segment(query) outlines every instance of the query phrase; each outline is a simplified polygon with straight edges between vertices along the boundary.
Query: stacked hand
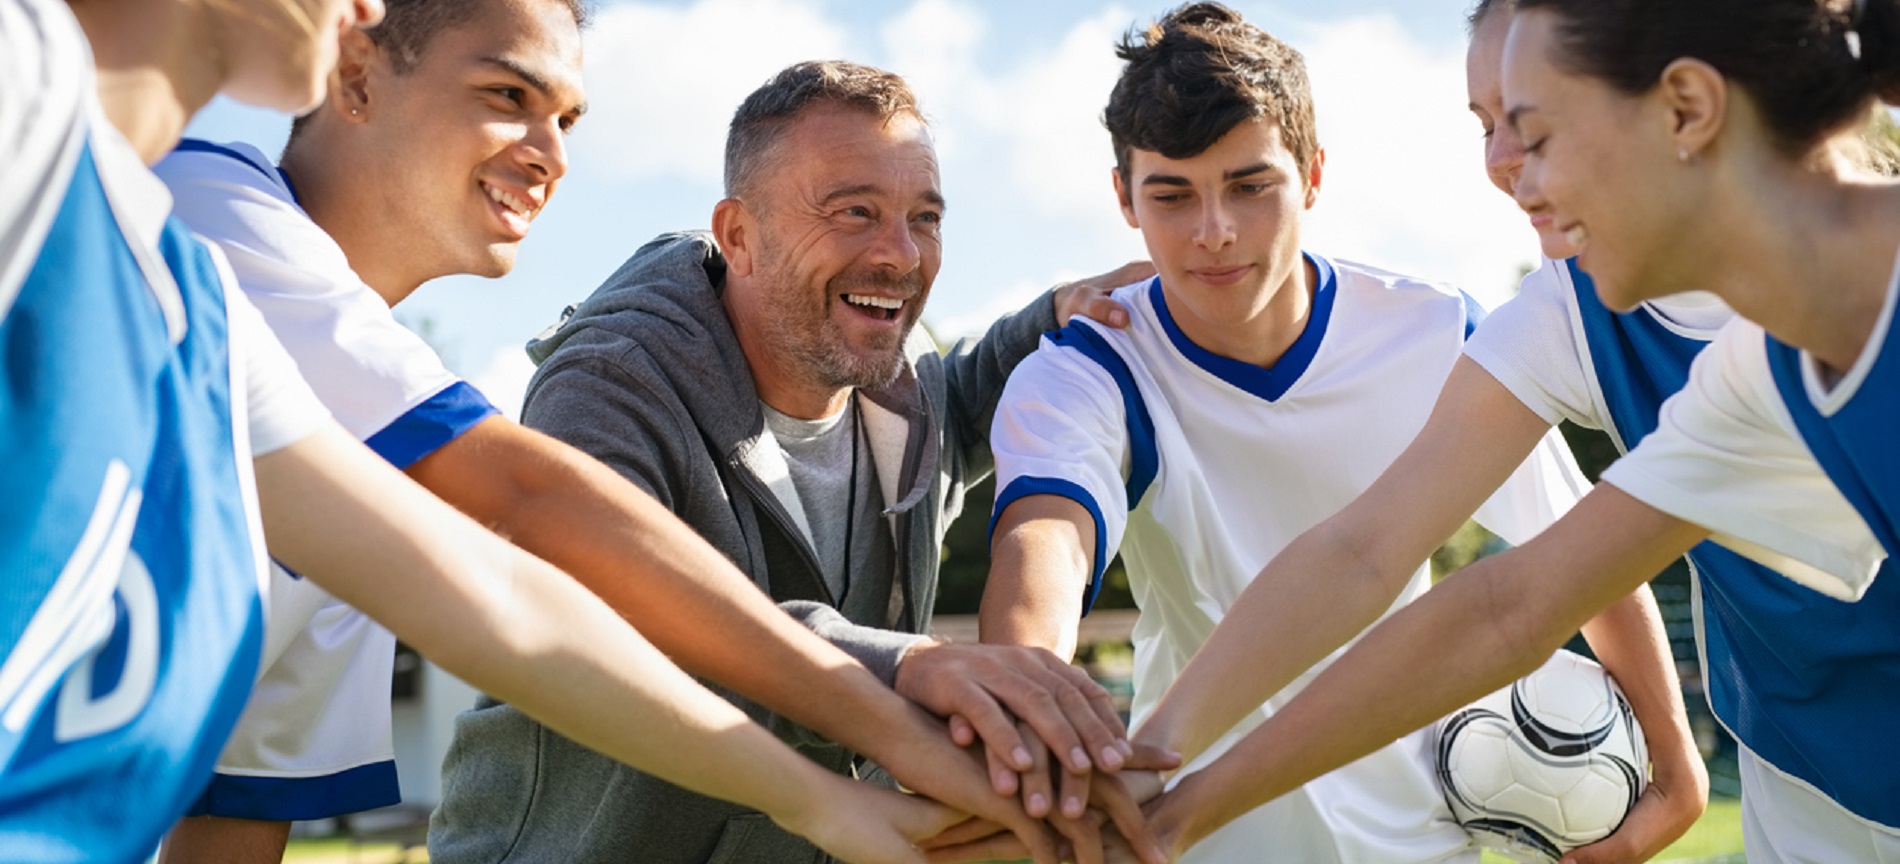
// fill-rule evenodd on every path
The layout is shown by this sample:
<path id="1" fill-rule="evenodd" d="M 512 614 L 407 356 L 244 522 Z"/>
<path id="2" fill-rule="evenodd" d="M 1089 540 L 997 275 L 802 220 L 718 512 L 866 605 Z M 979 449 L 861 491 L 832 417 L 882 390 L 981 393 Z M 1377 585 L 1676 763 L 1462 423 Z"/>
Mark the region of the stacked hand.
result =
<path id="1" fill-rule="evenodd" d="M 1133 747 L 1107 693 L 1080 670 L 1045 650 L 995 645 L 957 645 L 927 642 L 909 652 L 898 668 L 897 692 L 934 714 L 948 719 L 948 735 L 985 769 L 995 796 L 1013 796 L 1023 815 L 1042 821 L 1065 840 L 1074 860 L 1087 864 L 1103 861 L 1103 825 L 1110 824 L 1132 848 L 1145 851 L 1140 859 L 1158 864 L 1165 860 L 1147 829 L 1139 804 L 1160 790 L 1156 772 L 1177 767 L 1179 758 L 1157 749 Z M 925 843 L 938 861 L 982 860 L 1002 855 L 1043 859 L 1048 850 L 1007 823 L 978 818 Z"/>

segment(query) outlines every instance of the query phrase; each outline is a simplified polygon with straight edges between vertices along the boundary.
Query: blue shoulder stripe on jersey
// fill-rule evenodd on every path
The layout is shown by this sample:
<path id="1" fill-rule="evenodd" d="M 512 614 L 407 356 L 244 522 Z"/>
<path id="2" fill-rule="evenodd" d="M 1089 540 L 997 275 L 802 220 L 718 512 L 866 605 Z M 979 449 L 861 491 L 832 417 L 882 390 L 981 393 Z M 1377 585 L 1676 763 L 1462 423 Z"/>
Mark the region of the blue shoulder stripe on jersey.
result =
<path id="1" fill-rule="evenodd" d="M 364 441 L 372 450 L 399 469 L 405 469 L 466 432 L 498 411 L 479 391 L 465 382 L 457 381 L 422 402 Z"/>
<path id="2" fill-rule="evenodd" d="M 268 821 L 290 821 L 328 818 L 397 804 L 401 802 L 396 763 L 386 760 L 327 775 L 290 778 L 215 774 L 204 792 L 187 812 L 188 816 L 212 816 Z"/>
<path id="3" fill-rule="evenodd" d="M 260 165 L 244 154 L 232 148 L 205 140 L 192 138 L 182 138 L 174 149 L 174 152 L 196 152 L 213 154 L 223 156 L 239 162 L 263 174 L 272 181 L 281 183 L 291 194 L 293 201 L 301 207 L 301 201 L 292 182 L 287 174 L 277 167 Z"/>
<path id="4" fill-rule="evenodd" d="M 996 525 L 1005 509 L 1017 500 L 1034 495 L 1054 495 L 1072 500 L 1085 507 L 1093 519 L 1095 526 L 1095 544 L 1091 575 L 1084 592 L 1082 615 L 1087 616 L 1099 594 L 1107 562 L 1105 522 L 1100 508 L 1092 495 L 1079 485 L 1069 480 L 1023 476 L 1013 480 L 998 494 L 988 531 L 993 544 Z"/>
<path id="5" fill-rule="evenodd" d="M 1128 512 L 1136 508 L 1157 475 L 1159 462 L 1153 422 L 1127 363 L 1102 335 L 1088 325 L 1073 324 L 1046 336 L 1052 344 L 1073 349 L 1092 360 L 1111 376 L 1120 391 L 1124 407 L 1130 452 L 1130 471 L 1125 483 Z"/>
<path id="6" fill-rule="evenodd" d="M 1468 341 L 1488 314 L 1487 310 L 1472 296 L 1460 289 L 1459 293 L 1463 302 L 1465 315 L 1464 336 Z"/>
<path id="7" fill-rule="evenodd" d="M 1328 327 L 1336 290 L 1336 275 L 1332 266 L 1324 257 L 1302 252 L 1307 261 L 1314 265 L 1318 276 L 1308 321 L 1302 333 L 1272 367 L 1264 368 L 1216 354 L 1192 342 L 1179 327 L 1170 313 L 1159 276 L 1150 285 L 1150 296 L 1164 330 L 1175 347 L 1194 364 L 1232 385 L 1269 402 L 1279 399 L 1305 372 L 1316 355 Z"/>

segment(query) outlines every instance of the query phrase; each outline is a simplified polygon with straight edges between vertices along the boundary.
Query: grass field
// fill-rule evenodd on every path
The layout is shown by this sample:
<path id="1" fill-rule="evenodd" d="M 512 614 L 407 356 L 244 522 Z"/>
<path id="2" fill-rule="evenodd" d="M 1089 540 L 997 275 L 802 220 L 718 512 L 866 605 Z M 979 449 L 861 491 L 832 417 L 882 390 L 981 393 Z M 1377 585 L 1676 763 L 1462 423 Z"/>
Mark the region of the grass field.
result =
<path id="1" fill-rule="evenodd" d="M 1739 802 L 1727 799 L 1714 799 L 1702 819 L 1682 838 L 1652 860 L 1682 864 L 1728 864 L 1742 861 L 1742 833 L 1739 818 Z M 294 839 L 284 861 L 300 864 L 408 864 L 427 861 L 426 852 L 420 849 L 410 850 L 406 858 L 401 847 L 389 843 L 355 844 L 347 838 Z M 1507 864 L 1508 860 L 1500 856 L 1486 855 L 1483 864 Z"/>

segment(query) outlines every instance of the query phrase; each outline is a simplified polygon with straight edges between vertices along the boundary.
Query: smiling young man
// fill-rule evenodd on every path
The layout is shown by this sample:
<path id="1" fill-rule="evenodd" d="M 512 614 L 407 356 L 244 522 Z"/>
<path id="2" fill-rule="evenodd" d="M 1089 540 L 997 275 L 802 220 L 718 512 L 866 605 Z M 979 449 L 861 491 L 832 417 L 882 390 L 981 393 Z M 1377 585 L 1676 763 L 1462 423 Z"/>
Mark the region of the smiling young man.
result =
<path id="1" fill-rule="evenodd" d="M 502 418 L 389 311 L 427 280 L 454 273 L 505 275 L 531 225 L 567 170 L 563 135 L 583 112 L 579 0 L 393 0 L 379 28 L 346 34 L 327 101 L 297 123 L 280 167 L 250 146 L 188 142 L 156 168 L 173 191 L 180 218 L 227 250 L 237 276 L 318 393 L 346 428 L 436 494 L 579 579 L 682 665 L 874 757 L 908 785 L 970 811 L 987 811 L 1028 831 L 1030 818 L 1010 811 L 941 728 L 841 650 L 782 612 L 742 574 L 651 497 L 576 449 Z M 397 801 L 389 721 L 392 636 L 351 607 L 281 569 L 274 576 L 262 676 L 206 794 L 166 842 L 166 860 L 279 861 L 289 821 L 352 812 Z M 1005 707 L 1100 750 L 1114 735 L 1092 710 L 1064 710 L 1028 688 L 1003 697 L 961 680 L 945 652 L 917 655 L 910 697 L 940 713 L 956 713 L 993 730 Z M 1083 699 L 1075 681 L 1051 677 L 1055 693 Z"/>
<path id="2" fill-rule="evenodd" d="M 1105 113 L 1117 158 L 1113 179 L 1127 222 L 1140 230 L 1159 276 L 1115 292 L 1132 313 L 1128 328 L 1115 332 L 1078 323 L 1052 336 L 1014 372 L 999 408 L 991 440 L 998 471 L 991 574 L 982 605 L 983 641 L 1040 646 L 1067 655 L 1111 555 L 1123 554 L 1137 606 L 1134 720 L 1143 720 L 1253 577 L 1290 541 L 1355 498 L 1404 448 L 1423 425 L 1481 310 L 1456 289 L 1301 251 L 1301 218 L 1318 196 L 1323 165 L 1302 58 L 1293 50 L 1217 3 L 1183 6 L 1125 40 L 1119 52 L 1126 65 Z M 1249 813 L 1189 852 L 1184 861 L 1258 860 L 1267 848 L 1275 860 L 1314 862 L 1476 861 L 1477 853 L 1445 807 L 1422 732 Z M 1554 436 L 1477 512 L 1479 521 L 1513 543 L 1527 539 L 1576 500 L 1582 481 Z M 1301 689 L 1309 670 L 1201 754 L 1203 764 Z M 1420 560 L 1394 603 L 1401 606 L 1427 588 L 1429 567 Z M 1327 588 L 1282 598 L 1295 608 L 1324 609 Z"/>

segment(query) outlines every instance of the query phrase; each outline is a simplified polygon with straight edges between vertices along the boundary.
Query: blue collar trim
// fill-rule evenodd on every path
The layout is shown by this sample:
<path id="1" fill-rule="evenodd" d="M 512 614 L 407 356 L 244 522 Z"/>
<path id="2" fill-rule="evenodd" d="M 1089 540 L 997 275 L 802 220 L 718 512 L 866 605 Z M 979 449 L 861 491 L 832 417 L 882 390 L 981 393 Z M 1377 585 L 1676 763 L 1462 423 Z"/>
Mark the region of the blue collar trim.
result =
<path id="1" fill-rule="evenodd" d="M 1323 257 L 1303 252 L 1304 259 L 1314 264 L 1318 277 L 1308 321 L 1302 333 L 1272 367 L 1260 367 L 1216 354 L 1194 343 L 1179 327 L 1169 311 L 1159 276 L 1150 283 L 1150 297 L 1163 328 L 1176 349 L 1196 365 L 1226 382 L 1264 400 L 1275 401 L 1282 397 L 1310 366 L 1326 333 L 1336 293 L 1336 275 L 1330 262 Z"/>

